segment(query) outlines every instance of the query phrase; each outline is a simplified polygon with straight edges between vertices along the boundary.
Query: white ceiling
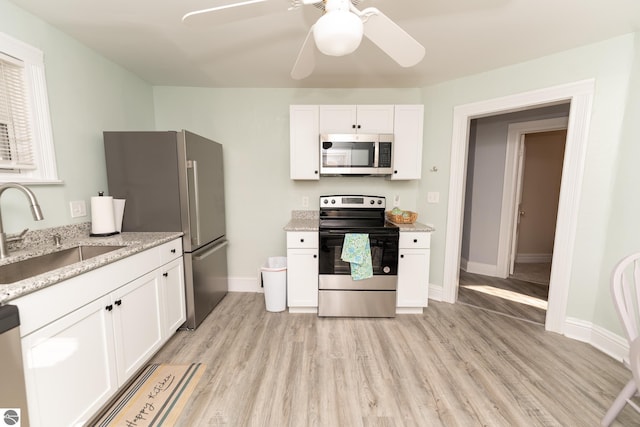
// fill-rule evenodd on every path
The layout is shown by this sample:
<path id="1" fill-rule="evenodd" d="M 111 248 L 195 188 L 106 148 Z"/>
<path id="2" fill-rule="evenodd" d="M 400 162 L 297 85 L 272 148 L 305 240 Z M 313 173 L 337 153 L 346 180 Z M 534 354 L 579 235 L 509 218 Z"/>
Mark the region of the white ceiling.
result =
<path id="1" fill-rule="evenodd" d="M 316 8 L 308 5 L 289 12 L 290 0 L 269 0 L 264 4 L 239 7 L 211 14 L 207 26 L 186 26 L 180 19 L 185 13 L 233 2 L 227 0 L 10 0 L 15 4 L 39 17 L 154 85 L 222 87 L 305 87 L 328 88 L 419 87 L 516 63 L 631 32 L 640 31 L 640 0 L 363 0 L 358 8 L 377 7 L 426 47 L 426 58 L 414 68 L 402 68 L 366 39 L 354 54 L 344 57 L 327 57 L 317 52 L 316 69 L 310 77 L 299 81 L 290 78 L 290 72 L 308 30 L 322 13 Z"/>

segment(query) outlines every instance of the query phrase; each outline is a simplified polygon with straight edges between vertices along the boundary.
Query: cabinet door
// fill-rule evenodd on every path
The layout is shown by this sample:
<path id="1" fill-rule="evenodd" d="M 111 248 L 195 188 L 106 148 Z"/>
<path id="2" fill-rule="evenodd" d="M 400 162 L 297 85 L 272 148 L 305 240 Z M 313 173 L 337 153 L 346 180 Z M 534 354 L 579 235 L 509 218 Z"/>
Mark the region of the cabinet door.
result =
<path id="1" fill-rule="evenodd" d="M 357 111 L 355 105 L 321 105 L 319 110 L 320 124 L 320 133 L 322 134 L 331 133 L 346 134 L 357 133 Z"/>
<path id="2" fill-rule="evenodd" d="M 318 303 L 318 250 L 314 248 L 312 249 L 287 249 L 287 298 L 289 307 L 317 307 Z"/>
<path id="3" fill-rule="evenodd" d="M 320 108 L 320 133 L 339 133 L 343 134 L 358 133 L 369 134 L 390 133 L 394 133 L 394 105 L 322 105 Z"/>
<path id="4" fill-rule="evenodd" d="M 359 105 L 357 108 L 357 133 L 370 134 L 394 134 L 394 105 Z"/>
<path id="5" fill-rule="evenodd" d="M 112 323 L 112 313 L 105 308 L 111 304 L 110 296 L 105 296 L 26 336 L 22 340 L 31 426 L 61 426 L 84 425 L 94 414 L 116 391 L 118 387 Z"/>
<path id="6" fill-rule="evenodd" d="M 395 105 L 394 130 L 394 145 L 393 156 L 394 172 L 389 179 L 393 180 L 399 180 L 420 179 L 422 170 L 423 121 L 424 109 L 422 105 Z"/>
<path id="7" fill-rule="evenodd" d="M 426 307 L 428 303 L 429 265 L 429 249 L 399 249 L 398 272 L 397 301 L 397 307 Z"/>
<path id="8" fill-rule="evenodd" d="M 292 105 L 290 108 L 290 178 L 296 180 L 319 180 L 320 176 L 319 171 L 320 163 L 319 132 L 319 107 L 316 105 Z"/>
<path id="9" fill-rule="evenodd" d="M 113 315 L 119 384 L 124 384 L 155 352 L 162 344 L 162 326 L 160 292 L 158 274 L 154 271 L 143 276 L 133 281 L 112 293 Z"/>
<path id="10" fill-rule="evenodd" d="M 184 287 L 184 267 L 182 257 L 160 268 L 160 282 L 162 290 L 164 313 L 163 333 L 164 331 L 163 341 L 168 340 L 186 320 L 185 288 Z"/>

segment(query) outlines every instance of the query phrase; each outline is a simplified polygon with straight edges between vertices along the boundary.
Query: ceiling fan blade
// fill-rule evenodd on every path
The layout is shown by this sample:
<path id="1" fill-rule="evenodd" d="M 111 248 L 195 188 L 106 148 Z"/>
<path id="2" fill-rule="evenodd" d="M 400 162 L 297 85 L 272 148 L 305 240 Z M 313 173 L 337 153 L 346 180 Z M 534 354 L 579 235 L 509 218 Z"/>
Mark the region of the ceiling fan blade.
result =
<path id="1" fill-rule="evenodd" d="M 204 25 L 209 24 L 210 19 L 209 14 L 213 12 L 224 11 L 244 6 L 267 2 L 269 0 L 246 0 L 242 1 L 237 1 L 225 5 L 189 12 L 182 17 L 182 22 L 189 25 Z"/>
<path id="2" fill-rule="evenodd" d="M 313 25 L 309 31 L 307 36 L 302 46 L 292 70 L 291 75 L 292 78 L 298 80 L 304 79 L 310 75 L 315 67 L 315 53 L 316 49 L 313 34 Z"/>
<path id="3" fill-rule="evenodd" d="M 425 49 L 422 45 L 399 26 L 376 8 L 368 8 L 362 11 L 364 28 L 364 35 L 369 39 L 394 60 L 403 67 L 410 67 L 419 63 L 424 57 L 425 53 Z"/>

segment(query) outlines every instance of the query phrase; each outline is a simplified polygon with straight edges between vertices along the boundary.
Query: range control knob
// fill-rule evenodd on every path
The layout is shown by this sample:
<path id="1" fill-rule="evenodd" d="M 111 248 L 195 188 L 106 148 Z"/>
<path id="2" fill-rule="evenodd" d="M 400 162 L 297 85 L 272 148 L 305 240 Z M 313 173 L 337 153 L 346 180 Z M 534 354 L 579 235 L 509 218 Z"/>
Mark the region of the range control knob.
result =
<path id="1" fill-rule="evenodd" d="M 371 205 L 375 204 L 375 201 L 374 200 L 370 200 L 370 204 L 373 204 Z"/>
<path id="2" fill-rule="evenodd" d="M 380 198 L 377 202 L 378 205 L 381 205 L 382 204 L 382 200 Z"/>
<path id="3" fill-rule="evenodd" d="M 333 198 L 331 201 L 331 204 L 335 204 L 336 202 L 335 198 L 334 200 Z"/>
<path id="4" fill-rule="evenodd" d="M 328 200 L 326 199 L 324 199 L 323 202 L 324 204 L 328 204 Z"/>

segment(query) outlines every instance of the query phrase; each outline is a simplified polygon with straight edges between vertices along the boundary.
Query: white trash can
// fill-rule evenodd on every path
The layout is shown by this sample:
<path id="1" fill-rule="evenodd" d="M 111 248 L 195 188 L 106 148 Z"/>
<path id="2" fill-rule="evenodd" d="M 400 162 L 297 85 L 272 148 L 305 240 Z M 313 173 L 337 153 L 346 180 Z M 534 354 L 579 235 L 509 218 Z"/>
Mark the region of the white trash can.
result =
<path id="1" fill-rule="evenodd" d="M 280 312 L 286 310 L 286 298 L 287 294 L 286 289 L 287 257 L 269 257 L 261 269 L 265 298 L 266 310 L 270 312 Z"/>

